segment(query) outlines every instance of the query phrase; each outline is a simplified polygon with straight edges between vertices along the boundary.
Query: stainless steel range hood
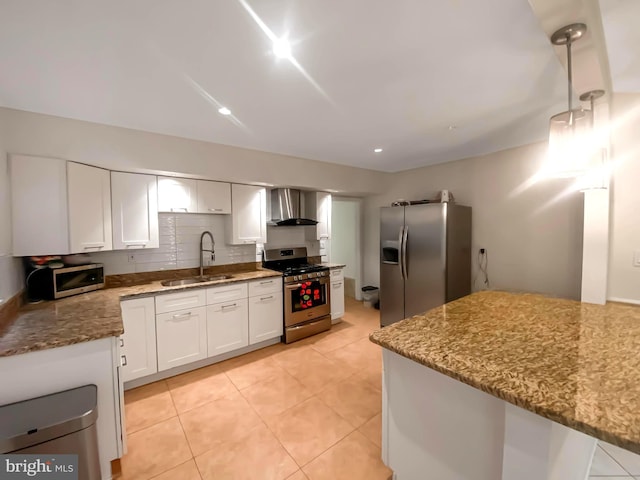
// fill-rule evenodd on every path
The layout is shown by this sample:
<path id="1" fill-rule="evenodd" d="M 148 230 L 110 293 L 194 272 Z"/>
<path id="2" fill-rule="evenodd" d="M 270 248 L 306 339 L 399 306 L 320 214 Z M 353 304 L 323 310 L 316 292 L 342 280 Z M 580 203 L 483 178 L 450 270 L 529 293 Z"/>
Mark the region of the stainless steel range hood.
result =
<path id="1" fill-rule="evenodd" d="M 271 190 L 271 208 L 272 224 L 279 226 L 296 226 L 315 225 L 319 222 L 314 219 L 308 218 L 304 211 L 304 197 L 300 190 L 285 188 L 279 188 Z"/>

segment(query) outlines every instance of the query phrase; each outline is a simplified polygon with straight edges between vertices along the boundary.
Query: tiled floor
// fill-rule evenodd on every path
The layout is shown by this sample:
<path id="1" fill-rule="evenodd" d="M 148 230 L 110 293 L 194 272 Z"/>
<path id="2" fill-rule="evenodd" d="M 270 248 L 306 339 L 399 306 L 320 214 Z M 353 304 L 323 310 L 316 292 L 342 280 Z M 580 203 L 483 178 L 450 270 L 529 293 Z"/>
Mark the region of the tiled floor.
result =
<path id="1" fill-rule="evenodd" d="M 330 331 L 287 346 L 280 344 L 217 364 L 126 392 L 125 399 L 128 452 L 122 460 L 122 479 L 146 480 L 247 479 L 331 480 L 388 479 L 392 473 L 380 461 L 381 435 L 381 351 L 366 338 L 379 324 L 378 312 L 364 307 L 358 302 L 347 300 L 347 310 L 343 321 Z"/>
<path id="2" fill-rule="evenodd" d="M 598 442 L 598 446 L 596 450 L 589 478 L 591 480 L 640 480 L 640 456 L 605 442 Z"/>

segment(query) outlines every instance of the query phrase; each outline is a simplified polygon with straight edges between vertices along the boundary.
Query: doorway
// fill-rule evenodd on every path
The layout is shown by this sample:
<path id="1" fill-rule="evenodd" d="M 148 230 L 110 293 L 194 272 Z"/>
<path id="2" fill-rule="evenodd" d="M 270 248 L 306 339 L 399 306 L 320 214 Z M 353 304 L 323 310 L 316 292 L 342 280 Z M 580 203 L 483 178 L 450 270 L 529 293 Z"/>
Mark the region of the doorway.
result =
<path id="1" fill-rule="evenodd" d="M 361 220 L 362 200 L 357 198 L 341 197 L 332 197 L 331 228 L 330 257 L 332 263 L 345 264 L 344 273 L 345 296 L 361 300 L 362 276 Z"/>

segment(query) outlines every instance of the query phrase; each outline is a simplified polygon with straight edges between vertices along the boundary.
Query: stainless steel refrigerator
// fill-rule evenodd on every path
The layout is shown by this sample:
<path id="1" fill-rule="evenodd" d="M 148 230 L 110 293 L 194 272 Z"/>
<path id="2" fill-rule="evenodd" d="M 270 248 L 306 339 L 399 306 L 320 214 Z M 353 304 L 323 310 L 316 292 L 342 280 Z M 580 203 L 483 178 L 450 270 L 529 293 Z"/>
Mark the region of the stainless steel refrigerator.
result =
<path id="1" fill-rule="evenodd" d="M 424 204 L 381 208 L 380 238 L 381 242 L 380 293 L 381 326 L 385 326 L 469 294 L 471 289 L 471 208 L 450 203 Z"/>

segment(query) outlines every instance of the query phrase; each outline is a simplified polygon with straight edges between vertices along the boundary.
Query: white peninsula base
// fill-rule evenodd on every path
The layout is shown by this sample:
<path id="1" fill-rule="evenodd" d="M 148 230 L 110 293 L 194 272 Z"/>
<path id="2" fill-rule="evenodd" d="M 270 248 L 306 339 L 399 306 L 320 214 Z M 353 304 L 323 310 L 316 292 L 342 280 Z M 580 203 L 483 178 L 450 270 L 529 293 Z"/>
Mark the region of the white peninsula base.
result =
<path id="1" fill-rule="evenodd" d="M 596 439 L 520 408 L 383 348 L 383 442 L 382 455 L 384 463 L 393 470 L 395 480 L 583 480 L 587 479 L 596 444 Z"/>

